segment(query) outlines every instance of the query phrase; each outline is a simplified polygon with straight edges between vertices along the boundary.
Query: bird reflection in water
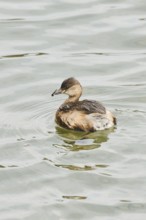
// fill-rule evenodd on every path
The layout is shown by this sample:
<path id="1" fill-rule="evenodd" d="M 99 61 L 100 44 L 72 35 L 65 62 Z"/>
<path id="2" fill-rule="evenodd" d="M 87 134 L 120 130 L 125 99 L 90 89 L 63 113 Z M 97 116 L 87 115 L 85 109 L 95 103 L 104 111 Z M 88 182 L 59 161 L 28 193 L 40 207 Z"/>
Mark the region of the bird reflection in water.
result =
<path id="1" fill-rule="evenodd" d="M 56 128 L 56 132 L 63 141 L 65 143 L 61 145 L 66 148 L 67 148 L 72 151 L 87 150 L 96 149 L 94 148 L 98 148 L 102 145 L 101 144 L 108 141 L 110 133 L 114 132 L 115 129 L 113 128 L 108 129 L 90 133 L 84 132 L 73 131 L 62 128 L 57 126 Z"/>

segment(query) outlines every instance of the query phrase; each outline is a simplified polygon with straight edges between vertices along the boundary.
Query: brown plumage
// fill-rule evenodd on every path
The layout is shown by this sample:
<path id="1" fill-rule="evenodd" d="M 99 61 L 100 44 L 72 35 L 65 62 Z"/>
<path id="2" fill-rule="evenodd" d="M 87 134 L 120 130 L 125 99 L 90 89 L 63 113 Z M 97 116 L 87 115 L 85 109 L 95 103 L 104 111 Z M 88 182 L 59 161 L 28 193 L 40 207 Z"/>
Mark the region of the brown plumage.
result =
<path id="1" fill-rule="evenodd" d="M 56 114 L 56 123 L 62 127 L 71 129 L 75 130 L 86 131 L 93 131 L 106 129 L 112 127 L 117 124 L 116 123 L 116 119 L 111 112 L 104 107 L 100 102 L 92 100 L 85 100 L 79 101 L 79 99 L 82 94 L 82 87 L 78 80 L 77 80 L 73 78 L 65 79 L 62 83 L 60 89 L 53 91 L 55 92 L 51 95 L 53 96 L 59 94 L 66 94 L 69 96 L 67 100 L 63 103 L 57 111 Z"/>

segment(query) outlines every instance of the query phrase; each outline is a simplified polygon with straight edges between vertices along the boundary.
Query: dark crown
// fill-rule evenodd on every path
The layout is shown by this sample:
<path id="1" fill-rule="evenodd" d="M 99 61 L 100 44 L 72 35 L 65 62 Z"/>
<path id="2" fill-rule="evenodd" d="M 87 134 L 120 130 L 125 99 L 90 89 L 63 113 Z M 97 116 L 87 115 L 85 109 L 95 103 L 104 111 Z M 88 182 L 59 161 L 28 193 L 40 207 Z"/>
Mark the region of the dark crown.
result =
<path id="1" fill-rule="evenodd" d="M 80 85 L 79 81 L 72 77 L 70 78 L 69 78 L 63 81 L 61 85 L 61 88 L 62 90 L 66 90 L 75 85 L 78 84 Z"/>

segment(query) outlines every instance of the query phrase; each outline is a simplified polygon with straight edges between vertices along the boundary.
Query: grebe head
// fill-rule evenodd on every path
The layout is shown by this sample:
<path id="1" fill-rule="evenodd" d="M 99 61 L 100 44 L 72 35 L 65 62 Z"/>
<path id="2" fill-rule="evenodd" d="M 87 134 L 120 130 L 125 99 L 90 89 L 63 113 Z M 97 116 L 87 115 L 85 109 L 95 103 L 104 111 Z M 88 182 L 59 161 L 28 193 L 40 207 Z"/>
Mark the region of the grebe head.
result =
<path id="1" fill-rule="evenodd" d="M 56 90 L 52 93 L 52 96 L 60 94 L 67 94 L 69 96 L 69 100 L 71 99 L 75 101 L 79 99 L 82 93 L 82 87 L 78 80 L 74 79 L 76 78 L 70 77 L 72 78 L 69 78 L 63 81 L 60 88 Z"/>

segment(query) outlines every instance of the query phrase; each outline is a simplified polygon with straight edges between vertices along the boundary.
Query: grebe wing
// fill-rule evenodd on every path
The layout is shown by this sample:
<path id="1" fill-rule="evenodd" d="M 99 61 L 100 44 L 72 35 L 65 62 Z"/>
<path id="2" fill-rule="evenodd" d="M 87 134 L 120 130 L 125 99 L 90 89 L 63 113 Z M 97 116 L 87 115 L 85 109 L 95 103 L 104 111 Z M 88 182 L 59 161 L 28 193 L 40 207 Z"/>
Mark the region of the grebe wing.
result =
<path id="1" fill-rule="evenodd" d="M 86 114 L 90 114 L 95 113 L 104 114 L 106 113 L 106 109 L 105 108 L 100 102 L 93 100 L 82 100 L 84 101 L 79 101 L 75 103 L 71 102 L 63 104 L 59 109 L 61 111 L 67 112 L 71 110 L 71 111 L 75 111 L 76 110 L 82 112 Z"/>
<path id="2" fill-rule="evenodd" d="M 76 106 L 76 110 L 82 111 L 86 113 L 87 114 L 95 113 L 104 114 L 106 113 L 106 109 L 105 108 L 100 102 L 93 100 L 85 100 L 78 102 L 78 104 Z"/>

